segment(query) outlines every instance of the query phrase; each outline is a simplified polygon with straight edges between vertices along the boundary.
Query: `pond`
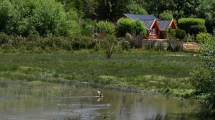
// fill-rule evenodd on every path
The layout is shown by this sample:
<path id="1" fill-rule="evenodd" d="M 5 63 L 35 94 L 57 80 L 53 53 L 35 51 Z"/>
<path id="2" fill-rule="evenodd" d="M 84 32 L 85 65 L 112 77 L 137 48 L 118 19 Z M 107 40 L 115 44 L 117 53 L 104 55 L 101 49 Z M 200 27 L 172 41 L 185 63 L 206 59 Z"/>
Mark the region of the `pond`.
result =
<path id="1" fill-rule="evenodd" d="M 167 96 L 148 94 L 143 92 L 141 93 L 131 93 L 113 90 L 103 90 L 104 95 L 102 98 L 98 96 L 97 91 L 101 89 L 81 84 L 77 84 L 67 83 L 62 84 L 34 82 L 27 82 L 9 81 L 0 81 L 0 119 L 3 120 L 147 120 L 180 119 L 189 119 L 192 113 L 198 112 L 199 106 L 194 100 L 186 100 L 174 97 L 165 97 Z"/>

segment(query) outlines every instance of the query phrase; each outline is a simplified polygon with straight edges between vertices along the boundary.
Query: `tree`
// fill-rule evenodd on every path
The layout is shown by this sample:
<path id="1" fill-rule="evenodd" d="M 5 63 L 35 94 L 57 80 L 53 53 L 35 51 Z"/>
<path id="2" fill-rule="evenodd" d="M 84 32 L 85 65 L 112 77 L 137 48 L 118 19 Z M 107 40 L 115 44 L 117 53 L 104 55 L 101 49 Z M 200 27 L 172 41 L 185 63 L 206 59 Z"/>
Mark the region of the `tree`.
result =
<path id="1" fill-rule="evenodd" d="M 168 11 L 165 11 L 159 15 L 159 18 L 162 20 L 172 20 L 173 18 L 172 12 Z"/>
<path id="2" fill-rule="evenodd" d="M 196 17 L 197 13 L 196 10 L 201 4 L 202 0 L 145 0 L 146 5 L 145 6 L 149 13 L 149 14 L 153 14 L 158 16 L 161 13 L 165 11 L 171 11 L 173 14 L 174 18 L 179 19 L 177 18 L 186 17 Z"/>
<path id="3" fill-rule="evenodd" d="M 38 34 L 42 36 L 51 35 L 69 35 L 78 31 L 76 31 L 78 26 L 77 23 L 76 18 L 74 18 L 76 13 L 73 11 L 71 15 L 71 11 L 67 13 L 63 10 L 63 5 L 57 2 L 53 2 L 53 0 L 48 0 L 44 1 L 40 0 L 18 0 L 20 1 L 14 0 L 0 0 L 1 4 L 0 5 L 0 23 L 1 27 L 0 29 L 2 32 L 6 32 L 8 34 L 16 34 L 26 36 L 30 34 Z"/>
<path id="4" fill-rule="evenodd" d="M 215 38 L 211 39 L 213 40 L 207 40 L 207 42 L 204 46 L 202 51 L 201 54 L 203 57 L 203 62 L 201 66 L 199 66 L 198 70 L 195 71 L 191 82 L 194 87 L 196 91 L 196 95 L 201 95 L 205 96 L 202 98 L 205 102 L 204 101 L 203 112 L 204 112 L 203 116 L 214 116 L 215 114 L 215 76 Z M 208 118 L 203 118 L 206 119 Z"/>
<path id="5" fill-rule="evenodd" d="M 112 55 L 117 48 L 117 44 L 118 42 L 116 37 L 112 34 L 108 34 L 108 36 L 107 34 L 103 40 L 103 44 L 102 45 L 105 50 L 106 57 L 109 59 L 110 59 Z"/>
<path id="6" fill-rule="evenodd" d="M 137 14 L 148 14 L 147 11 L 143 8 L 144 7 L 136 3 L 131 3 L 133 4 L 128 5 L 128 13 Z"/>
<path id="7" fill-rule="evenodd" d="M 99 20 L 111 20 L 117 17 L 117 16 L 121 16 L 122 14 L 127 12 L 128 11 L 127 9 L 127 5 L 129 5 L 130 1 L 131 0 L 99 0 L 98 4 L 97 13 L 96 11 L 97 15 L 97 16 Z"/>
<path id="8" fill-rule="evenodd" d="M 197 16 L 206 20 L 206 25 L 208 32 L 213 33 L 213 29 L 215 29 L 215 18 L 214 20 L 215 16 L 215 11 L 214 13 L 215 9 L 215 1 L 213 0 L 202 0 L 201 4 L 200 5 L 197 9 L 196 12 L 197 10 Z"/>
<path id="9" fill-rule="evenodd" d="M 10 1 L 8 0 L 0 0 L 0 31 L 1 31 L 5 32 L 6 30 L 7 25 L 9 24 L 11 19 L 14 19 L 15 15 L 15 12 L 14 7 Z"/>

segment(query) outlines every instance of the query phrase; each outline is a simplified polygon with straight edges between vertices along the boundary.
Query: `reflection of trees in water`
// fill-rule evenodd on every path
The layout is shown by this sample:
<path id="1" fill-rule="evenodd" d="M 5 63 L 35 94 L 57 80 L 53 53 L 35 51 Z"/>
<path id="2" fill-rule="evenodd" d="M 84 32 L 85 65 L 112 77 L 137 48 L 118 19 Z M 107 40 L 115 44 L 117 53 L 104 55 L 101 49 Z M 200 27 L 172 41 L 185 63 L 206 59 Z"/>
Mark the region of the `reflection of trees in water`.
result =
<path id="1" fill-rule="evenodd" d="M 49 111 L 50 112 L 60 112 L 65 111 L 65 113 L 69 111 L 71 113 L 75 112 L 79 113 L 83 120 L 142 120 L 179 120 L 188 119 L 190 115 L 182 114 L 166 114 L 169 113 L 177 113 L 186 112 L 191 110 L 189 104 L 187 104 L 186 100 L 179 102 L 180 100 L 170 98 L 168 99 L 162 97 L 150 95 L 144 95 L 135 93 L 124 93 L 113 91 L 104 91 L 104 96 L 102 101 L 97 101 L 98 97 L 93 97 L 97 95 L 96 90 L 89 87 L 81 87 L 79 86 L 54 84 L 50 85 L 20 85 L 15 87 L 6 85 L 5 86 L 5 82 L 0 88 L 2 90 L 0 95 L 5 96 L 17 96 L 16 99 L 12 99 L 2 100 L 0 104 L 0 108 L 5 109 L 2 111 L 11 111 L 15 113 L 24 113 L 29 114 L 28 110 L 33 110 L 41 113 Z M 181 108 L 185 105 L 189 106 L 186 108 Z"/>
<path id="2" fill-rule="evenodd" d="M 196 114 L 198 118 L 200 118 L 202 120 L 214 120 L 215 119 L 214 115 L 215 117 L 215 115 L 214 111 L 212 114 L 211 109 L 207 109 L 209 108 L 205 106 L 207 105 L 202 104 L 201 111 L 197 114 Z"/>
<path id="3" fill-rule="evenodd" d="M 135 96 L 130 95 L 132 96 L 124 95 L 127 93 L 125 93 L 121 96 L 121 100 L 119 101 L 121 101 L 120 106 L 119 117 L 118 115 L 119 119 L 120 120 L 125 120 L 129 118 L 131 118 L 132 110 L 132 108 L 135 104 Z"/>
<path id="4" fill-rule="evenodd" d="M 165 115 L 163 120 L 188 120 L 188 115 L 178 114 L 169 114 Z M 156 120 L 162 120 L 158 118 L 160 117 L 156 118 Z M 189 119 L 190 119 L 190 118 L 189 117 Z"/>

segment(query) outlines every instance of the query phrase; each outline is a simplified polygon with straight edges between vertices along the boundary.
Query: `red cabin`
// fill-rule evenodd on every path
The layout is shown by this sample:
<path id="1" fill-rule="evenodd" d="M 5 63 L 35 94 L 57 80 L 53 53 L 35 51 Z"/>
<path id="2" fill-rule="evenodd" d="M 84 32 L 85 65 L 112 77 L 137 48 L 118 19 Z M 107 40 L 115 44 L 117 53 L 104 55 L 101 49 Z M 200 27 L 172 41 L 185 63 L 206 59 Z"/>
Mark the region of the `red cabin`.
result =
<path id="1" fill-rule="evenodd" d="M 124 14 L 124 16 L 132 19 L 138 19 L 143 22 L 147 30 L 147 34 L 146 38 L 149 39 L 167 39 L 167 30 L 171 28 L 172 29 L 176 29 L 177 27 L 176 22 L 173 20 L 160 20 L 154 16 L 152 15 L 147 15 L 131 14 Z"/>

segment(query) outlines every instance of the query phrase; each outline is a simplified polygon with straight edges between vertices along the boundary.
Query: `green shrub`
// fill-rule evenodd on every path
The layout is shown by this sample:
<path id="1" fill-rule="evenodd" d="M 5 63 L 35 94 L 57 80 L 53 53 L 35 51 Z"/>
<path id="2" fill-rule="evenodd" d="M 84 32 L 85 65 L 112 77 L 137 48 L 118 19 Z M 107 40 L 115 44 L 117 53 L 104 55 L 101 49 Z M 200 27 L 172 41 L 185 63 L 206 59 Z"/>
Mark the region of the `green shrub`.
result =
<path id="1" fill-rule="evenodd" d="M 184 30 L 178 29 L 169 29 L 168 31 L 168 35 L 175 38 L 180 39 L 184 39 L 186 36 L 186 32 Z"/>
<path id="2" fill-rule="evenodd" d="M 184 39 L 186 36 L 186 32 L 185 31 L 180 29 L 176 29 L 176 38 L 180 39 Z"/>
<path id="3" fill-rule="evenodd" d="M 169 38 L 168 43 L 168 45 L 167 50 L 170 51 L 176 52 L 177 51 L 181 51 L 183 49 L 183 45 L 181 39 L 184 39 L 186 35 L 185 32 L 185 31 L 178 29 L 171 29 L 169 30 L 168 31 L 168 40 Z"/>
<path id="4" fill-rule="evenodd" d="M 170 36 L 172 39 L 172 37 L 176 38 L 176 30 L 174 29 L 170 29 L 166 32 L 169 32 L 167 33 L 169 38 Z"/>
<path id="5" fill-rule="evenodd" d="M 135 35 L 140 35 L 145 37 L 147 33 L 145 26 L 140 20 L 135 20 L 135 22 L 134 31 Z"/>
<path id="6" fill-rule="evenodd" d="M 196 39 L 197 41 L 204 44 L 204 43 L 208 43 L 209 41 L 213 40 L 213 36 L 211 34 L 207 33 L 199 33 L 198 35 L 197 33 Z"/>
<path id="7" fill-rule="evenodd" d="M 193 75 L 193 80 L 192 78 L 191 82 L 194 87 L 196 91 L 197 95 L 204 95 L 205 97 L 203 98 L 205 103 L 203 107 L 203 108 L 207 108 L 204 110 L 208 110 L 207 111 L 208 116 L 209 114 L 213 116 L 215 115 L 215 88 L 214 90 L 215 82 L 215 45 L 215 40 L 209 40 L 203 47 L 203 49 L 201 54 L 203 58 L 203 62 L 196 70 Z"/>
<path id="8" fill-rule="evenodd" d="M 181 30 L 182 29 L 186 31 L 186 33 L 190 33 L 190 27 L 196 25 L 201 26 L 205 26 L 205 20 L 200 18 L 182 18 L 178 20 L 178 26 Z"/>
<path id="9" fill-rule="evenodd" d="M 28 37 L 16 36 L 12 35 L 8 35 L 4 33 L 0 33 L 0 44 L 1 48 L 8 51 L 10 49 L 17 49 L 20 51 L 37 51 L 41 52 L 42 50 L 45 51 L 53 51 L 64 50 L 69 51 L 83 49 L 91 49 L 95 47 L 96 45 L 96 41 L 92 38 L 88 36 L 77 36 L 75 35 L 67 37 L 53 36 L 42 37 L 37 35 L 29 35 Z"/>
<path id="10" fill-rule="evenodd" d="M 164 50 L 164 41 L 157 41 L 155 45 L 155 50 L 160 50 L 158 51 Z"/>
<path id="11" fill-rule="evenodd" d="M 168 11 L 165 11 L 159 15 L 159 18 L 162 20 L 172 20 L 173 18 L 172 12 Z"/>
<path id="12" fill-rule="evenodd" d="M 111 23 L 106 21 L 101 21 L 96 24 L 97 30 L 100 34 L 101 33 L 113 34 L 115 30 L 115 26 Z"/>
<path id="13" fill-rule="evenodd" d="M 117 47 L 117 42 L 118 44 L 117 38 L 113 35 L 109 35 L 109 34 L 106 36 L 105 37 L 103 40 L 103 42 L 102 46 L 105 50 L 106 56 L 108 59 L 111 58 L 112 54 L 116 51 Z"/>
<path id="14" fill-rule="evenodd" d="M 2 45 L 8 43 L 9 39 L 10 39 L 9 36 L 4 33 L 1 32 L 0 35 L 0 45 Z"/>
<path id="15" fill-rule="evenodd" d="M 87 49 L 91 49 L 95 47 L 96 43 L 96 42 L 93 38 L 86 36 L 70 36 L 69 38 L 71 42 L 72 49 L 74 50 Z"/>
<path id="16" fill-rule="evenodd" d="M 133 33 L 135 24 L 134 21 L 134 20 L 127 18 L 122 18 L 117 21 L 117 25 L 116 28 L 119 35 L 124 37 L 126 33 L 131 33 L 129 34 Z"/>
<path id="17" fill-rule="evenodd" d="M 192 25 L 194 26 L 190 26 L 190 34 L 191 34 L 195 35 L 200 33 L 203 32 L 207 32 L 207 30 L 205 26 L 197 25 Z"/>
<path id="18" fill-rule="evenodd" d="M 45 0 L 47 1 L 39 0 L 1 0 L 0 5 L 0 31 L 9 34 L 15 34 L 24 36 L 28 36 L 30 34 L 40 34 L 41 36 L 54 35 L 69 35 L 75 32 L 77 32 L 77 27 L 78 25 L 75 17 L 73 19 L 75 12 L 72 12 L 72 14 L 67 14 L 64 10 L 63 5 L 58 2 L 56 2 L 52 0 Z"/>
<path id="19" fill-rule="evenodd" d="M 128 42 L 130 41 L 128 41 L 123 38 L 119 38 L 120 45 L 122 49 L 123 50 L 124 50 L 128 51 L 131 47 L 130 43 Z"/>
<path id="20" fill-rule="evenodd" d="M 117 27 L 116 28 L 119 35 L 120 36 L 124 37 L 126 33 L 129 33 L 133 35 L 141 35 L 145 37 L 146 36 L 146 32 L 147 32 L 145 27 L 143 23 L 139 20 L 134 20 L 127 18 L 122 18 L 120 19 L 119 19 L 117 23 Z"/>
<path id="21" fill-rule="evenodd" d="M 96 22 L 90 19 L 83 19 L 81 22 L 81 34 L 85 36 L 90 36 L 94 33 L 93 29 L 94 31 L 94 27 L 96 24 Z"/>

